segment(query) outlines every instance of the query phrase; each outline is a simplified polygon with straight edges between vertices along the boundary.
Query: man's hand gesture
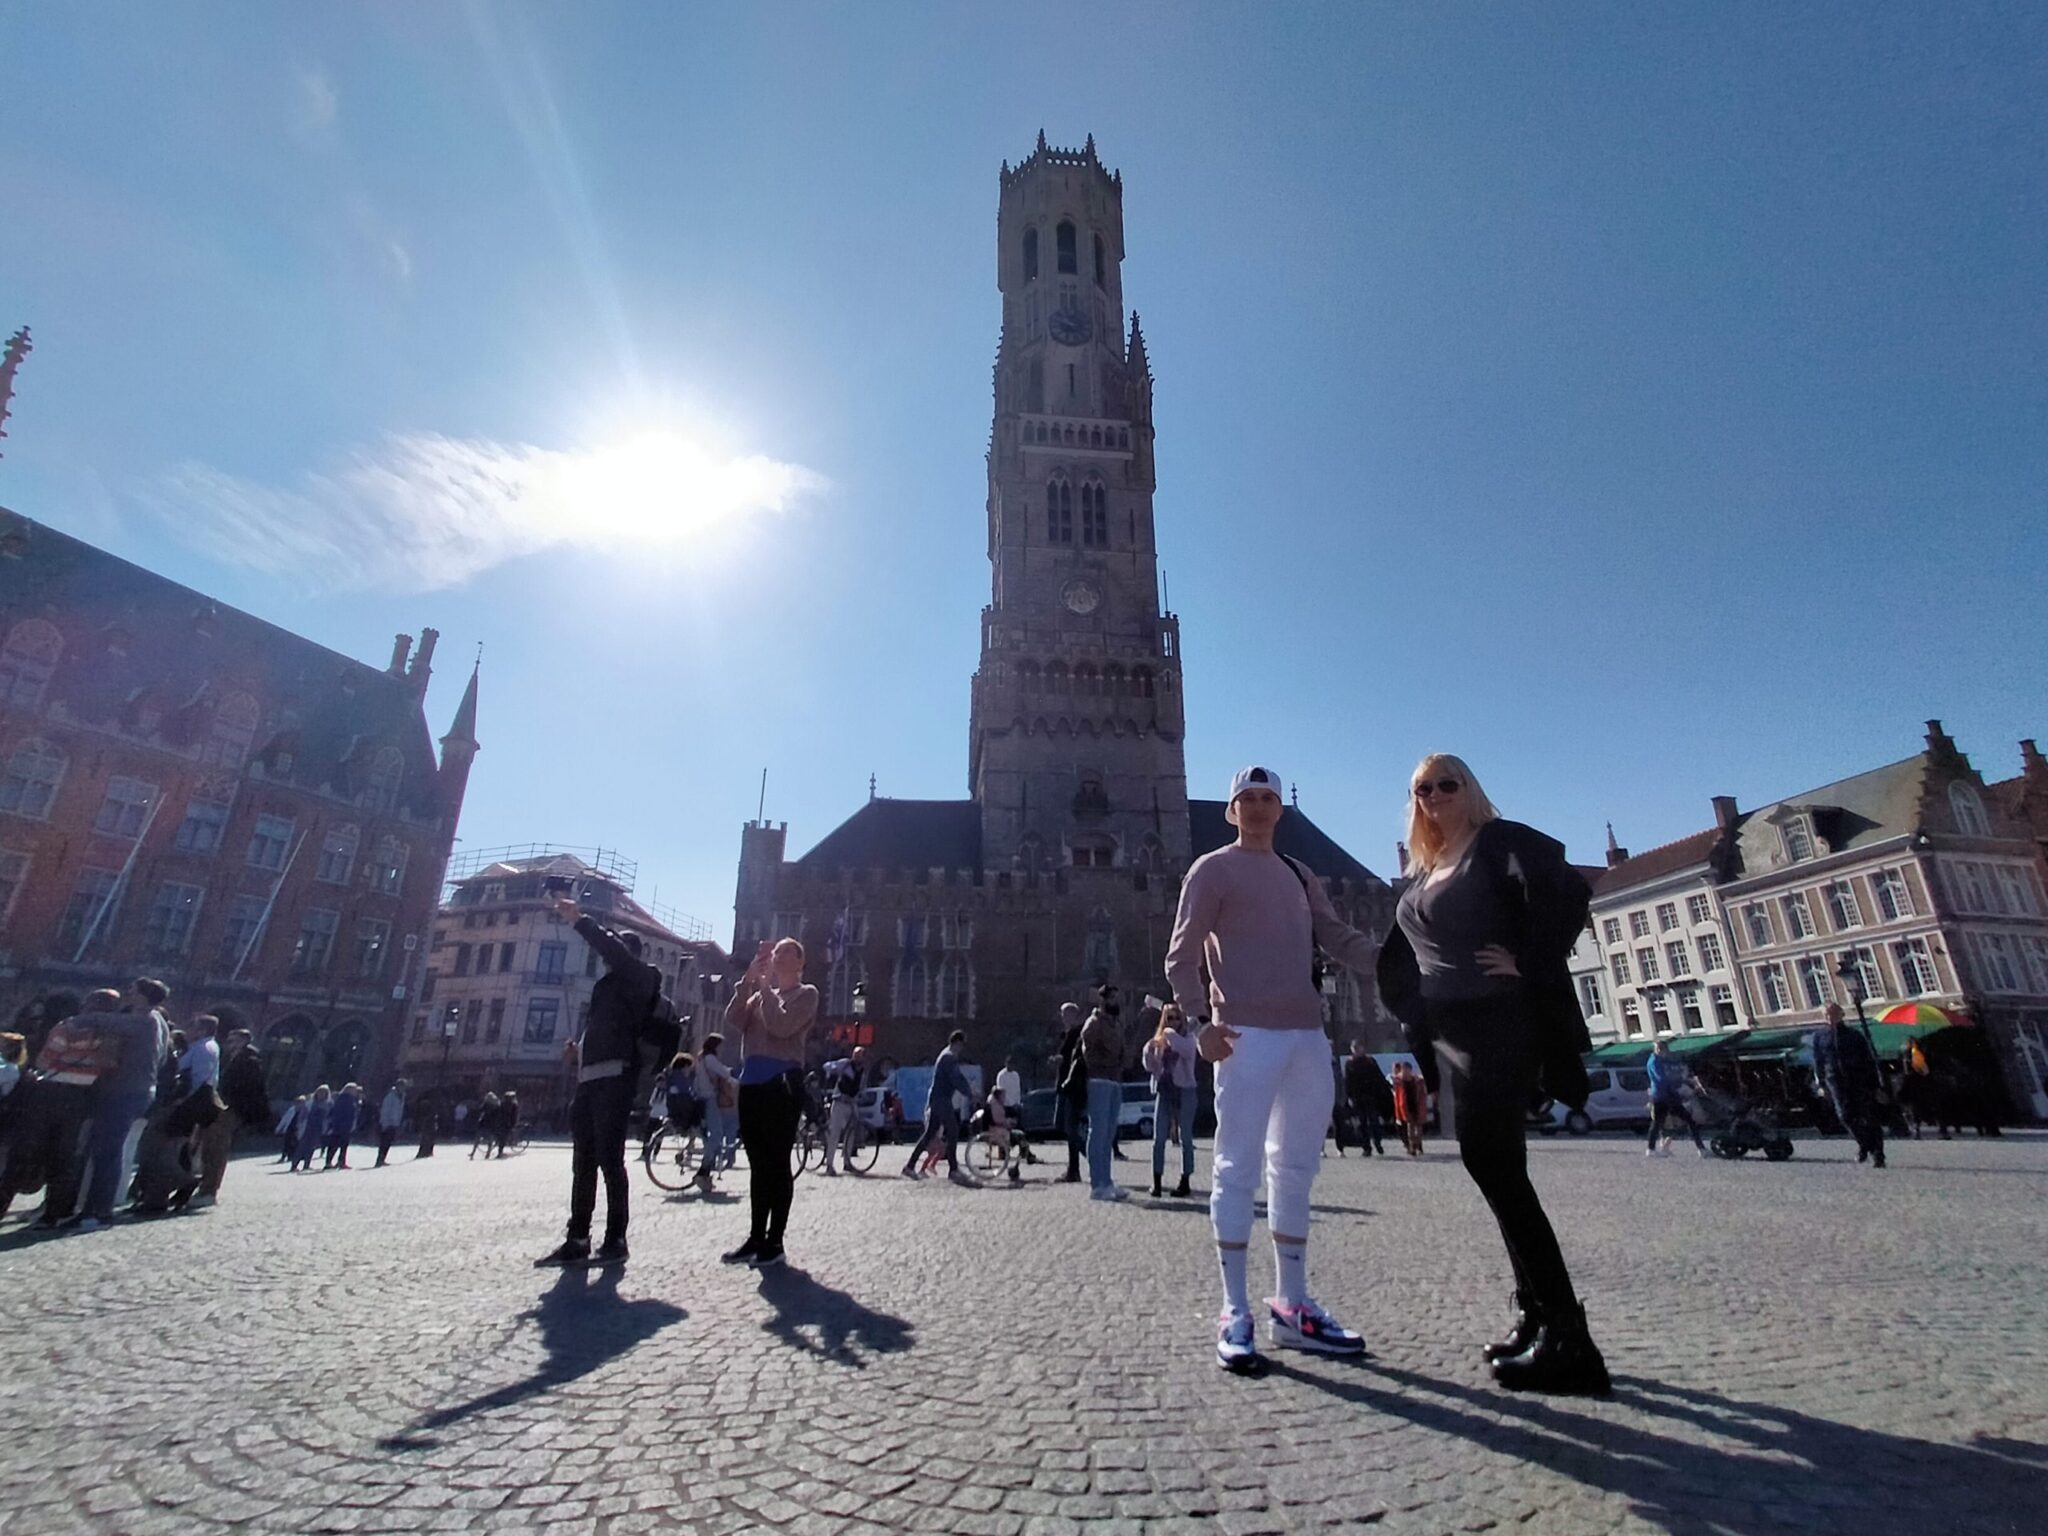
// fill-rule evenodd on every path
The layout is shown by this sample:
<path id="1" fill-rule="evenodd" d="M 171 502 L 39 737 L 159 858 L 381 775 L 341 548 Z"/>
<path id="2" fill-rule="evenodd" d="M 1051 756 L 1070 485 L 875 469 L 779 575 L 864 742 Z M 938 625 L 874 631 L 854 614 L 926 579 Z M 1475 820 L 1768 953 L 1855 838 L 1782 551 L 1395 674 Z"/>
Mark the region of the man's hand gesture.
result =
<path id="1" fill-rule="evenodd" d="M 1227 1059 L 1234 1054 L 1234 1043 L 1239 1037 L 1239 1031 L 1231 1029 L 1216 1022 L 1210 1022 L 1200 1029 L 1196 1041 L 1198 1053 L 1205 1062 L 1215 1063 Z"/>

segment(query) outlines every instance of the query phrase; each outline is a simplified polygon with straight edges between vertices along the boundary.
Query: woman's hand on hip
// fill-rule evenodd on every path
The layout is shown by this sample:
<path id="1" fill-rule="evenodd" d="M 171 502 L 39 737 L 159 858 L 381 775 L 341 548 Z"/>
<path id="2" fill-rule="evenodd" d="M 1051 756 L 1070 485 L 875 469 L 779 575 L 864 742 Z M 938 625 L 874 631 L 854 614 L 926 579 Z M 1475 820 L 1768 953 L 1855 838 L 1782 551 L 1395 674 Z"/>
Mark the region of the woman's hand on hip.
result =
<path id="1" fill-rule="evenodd" d="M 1475 952 L 1475 958 L 1482 973 L 1486 975 L 1516 977 L 1521 975 L 1515 955 L 1503 945 L 1489 945 L 1478 948 Z"/>

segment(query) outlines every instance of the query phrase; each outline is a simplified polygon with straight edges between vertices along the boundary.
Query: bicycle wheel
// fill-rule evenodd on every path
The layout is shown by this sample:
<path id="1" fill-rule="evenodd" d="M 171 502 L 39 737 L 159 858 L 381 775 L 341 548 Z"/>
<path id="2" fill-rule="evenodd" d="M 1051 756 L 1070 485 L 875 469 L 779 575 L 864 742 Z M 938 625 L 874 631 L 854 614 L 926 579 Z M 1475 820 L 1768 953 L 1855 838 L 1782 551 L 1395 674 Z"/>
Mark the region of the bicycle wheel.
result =
<path id="1" fill-rule="evenodd" d="M 800 1176 L 813 1161 L 822 1159 L 822 1147 L 817 1141 L 814 1129 L 806 1120 L 800 1126 L 790 1154 L 792 1177 Z"/>
<path id="2" fill-rule="evenodd" d="M 865 1173 L 872 1169 L 878 1157 L 879 1141 L 875 1133 L 863 1126 L 855 1134 L 846 1151 L 845 1161 L 849 1170 Z"/>
<path id="3" fill-rule="evenodd" d="M 643 1163 L 650 1179 L 657 1187 L 669 1192 L 678 1192 L 686 1188 L 694 1177 L 701 1155 L 701 1139 L 696 1133 L 678 1133 L 671 1125 L 663 1124 L 649 1141 L 643 1157 Z"/>
<path id="4" fill-rule="evenodd" d="M 971 1146 L 968 1161 L 971 1170 L 982 1177 L 991 1176 L 1003 1167 L 1005 1161 L 995 1143 L 985 1137 L 978 1137 Z"/>

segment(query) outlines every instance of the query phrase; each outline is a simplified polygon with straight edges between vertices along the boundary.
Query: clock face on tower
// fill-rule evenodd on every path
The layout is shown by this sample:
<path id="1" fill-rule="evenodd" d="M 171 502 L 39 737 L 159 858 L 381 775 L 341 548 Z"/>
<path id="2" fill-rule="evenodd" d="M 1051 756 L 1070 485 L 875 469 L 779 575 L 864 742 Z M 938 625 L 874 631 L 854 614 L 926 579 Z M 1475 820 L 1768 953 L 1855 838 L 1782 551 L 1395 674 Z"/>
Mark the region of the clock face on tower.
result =
<path id="1" fill-rule="evenodd" d="M 1089 340 L 1092 330 L 1092 324 L 1086 312 L 1076 308 L 1063 308 L 1053 312 L 1047 322 L 1048 333 L 1054 341 L 1063 345 L 1081 345 Z"/>
<path id="2" fill-rule="evenodd" d="M 1091 583 L 1080 579 L 1068 583 L 1062 591 L 1062 600 L 1065 606 L 1076 615 L 1085 616 L 1093 612 L 1099 604 L 1100 594 Z"/>

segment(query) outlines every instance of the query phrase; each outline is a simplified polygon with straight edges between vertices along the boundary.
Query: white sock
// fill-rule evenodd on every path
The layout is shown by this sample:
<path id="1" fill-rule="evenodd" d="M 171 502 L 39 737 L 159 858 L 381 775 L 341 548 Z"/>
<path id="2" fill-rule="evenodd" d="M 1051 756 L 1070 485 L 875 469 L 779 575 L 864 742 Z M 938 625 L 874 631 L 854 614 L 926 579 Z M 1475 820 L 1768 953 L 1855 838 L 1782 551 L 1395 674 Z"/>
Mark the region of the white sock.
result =
<path id="1" fill-rule="evenodd" d="M 1218 1251 L 1227 1307 L 1233 1310 L 1249 1314 L 1250 1310 L 1247 1288 L 1247 1250 L 1246 1246 L 1224 1247 L 1219 1245 Z"/>
<path id="2" fill-rule="evenodd" d="M 1273 1244 L 1276 1272 L 1276 1296 L 1284 1302 L 1297 1305 L 1307 1301 L 1305 1243 L 1287 1243 L 1276 1239 Z"/>

